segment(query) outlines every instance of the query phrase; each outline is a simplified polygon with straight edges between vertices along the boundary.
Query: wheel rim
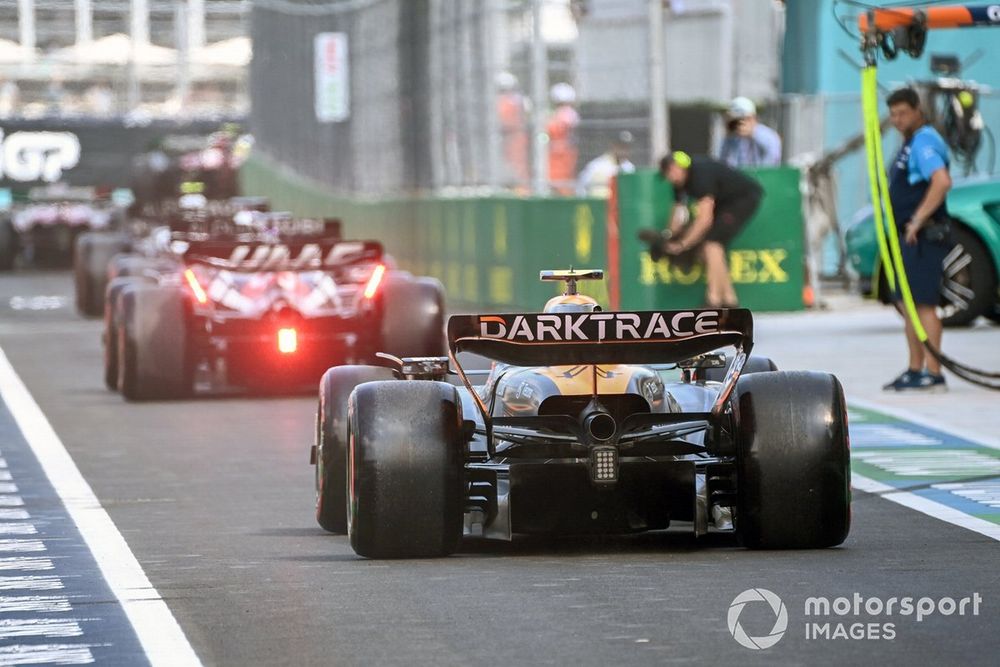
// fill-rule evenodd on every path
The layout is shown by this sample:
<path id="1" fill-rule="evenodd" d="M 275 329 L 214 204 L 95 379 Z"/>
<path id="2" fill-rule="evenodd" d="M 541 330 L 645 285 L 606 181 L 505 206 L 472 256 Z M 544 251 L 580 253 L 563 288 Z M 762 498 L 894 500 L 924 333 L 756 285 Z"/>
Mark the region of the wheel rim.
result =
<path id="1" fill-rule="evenodd" d="M 948 319 L 968 310 L 971 302 L 975 296 L 972 286 L 972 256 L 961 243 L 957 243 L 943 260 L 943 274 L 941 292 L 941 302 L 938 309 L 941 319 Z"/>

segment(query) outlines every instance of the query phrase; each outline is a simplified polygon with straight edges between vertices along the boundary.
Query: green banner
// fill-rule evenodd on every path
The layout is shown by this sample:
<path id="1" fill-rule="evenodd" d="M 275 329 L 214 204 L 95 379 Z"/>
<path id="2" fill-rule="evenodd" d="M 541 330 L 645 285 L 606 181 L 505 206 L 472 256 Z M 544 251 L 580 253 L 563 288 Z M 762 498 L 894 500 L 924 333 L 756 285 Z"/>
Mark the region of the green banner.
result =
<path id="1" fill-rule="evenodd" d="M 607 200 L 591 198 L 525 198 L 510 196 L 444 198 L 415 197 L 368 200 L 337 197 L 256 155 L 241 169 L 243 192 L 270 196 L 273 208 L 301 215 L 341 217 L 350 238 L 379 240 L 402 268 L 441 279 L 446 289 L 450 309 L 460 310 L 535 311 L 560 290 L 560 285 L 538 281 L 539 270 L 570 268 L 607 268 Z M 761 208 L 730 248 L 729 260 L 733 280 L 742 305 L 759 311 L 802 309 L 803 265 L 803 227 L 797 170 L 787 168 L 754 170 L 766 193 Z M 654 264 L 636 235 L 640 227 L 662 227 L 672 203 L 672 189 L 651 170 L 620 177 L 619 198 L 622 309 L 662 309 L 695 307 L 703 301 L 704 279 L 700 264 L 686 273 L 665 260 Z M 608 283 L 585 284 L 582 289 L 608 308 Z"/>
<path id="2" fill-rule="evenodd" d="M 730 273 L 741 305 L 757 311 L 785 311 L 802 309 L 804 230 L 798 170 L 790 168 L 771 168 L 748 171 L 763 185 L 765 196 L 757 213 L 731 244 L 729 250 Z M 645 246 L 636 238 L 640 228 L 664 229 L 673 204 L 673 190 L 653 169 L 619 176 L 618 190 L 621 266 L 621 308 L 626 309 L 663 309 L 696 307 L 704 301 L 705 284 L 703 266 L 699 263 L 687 271 L 671 264 L 669 257 L 653 263 Z"/>

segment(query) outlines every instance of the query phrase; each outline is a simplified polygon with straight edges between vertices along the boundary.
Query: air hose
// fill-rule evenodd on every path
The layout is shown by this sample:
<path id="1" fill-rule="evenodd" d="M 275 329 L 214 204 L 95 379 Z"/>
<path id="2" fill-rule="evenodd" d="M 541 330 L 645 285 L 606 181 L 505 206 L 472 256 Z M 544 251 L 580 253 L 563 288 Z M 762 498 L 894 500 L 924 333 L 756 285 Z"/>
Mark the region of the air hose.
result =
<path id="1" fill-rule="evenodd" d="M 862 71 L 862 103 L 869 179 L 880 259 L 890 290 L 896 291 L 897 287 L 904 306 L 904 317 L 908 317 L 918 338 L 932 356 L 955 375 L 971 383 L 991 389 L 1000 390 L 1000 373 L 980 370 L 961 363 L 945 355 L 933 346 L 919 318 L 906 275 L 900 249 L 900 243 L 889 195 L 888 182 L 882 148 L 882 139 L 878 108 L 877 67 L 873 64 L 867 64 Z"/>

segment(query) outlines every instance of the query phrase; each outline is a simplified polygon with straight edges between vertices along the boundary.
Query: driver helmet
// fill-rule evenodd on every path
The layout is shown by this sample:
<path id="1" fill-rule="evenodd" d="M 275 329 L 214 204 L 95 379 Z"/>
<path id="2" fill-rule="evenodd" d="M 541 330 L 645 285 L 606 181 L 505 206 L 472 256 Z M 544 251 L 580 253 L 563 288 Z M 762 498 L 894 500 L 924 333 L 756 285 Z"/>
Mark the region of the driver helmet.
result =
<path id="1" fill-rule="evenodd" d="M 597 312 L 602 310 L 599 304 L 591 297 L 580 294 L 564 294 L 552 298 L 546 303 L 543 313 L 589 312 Z"/>

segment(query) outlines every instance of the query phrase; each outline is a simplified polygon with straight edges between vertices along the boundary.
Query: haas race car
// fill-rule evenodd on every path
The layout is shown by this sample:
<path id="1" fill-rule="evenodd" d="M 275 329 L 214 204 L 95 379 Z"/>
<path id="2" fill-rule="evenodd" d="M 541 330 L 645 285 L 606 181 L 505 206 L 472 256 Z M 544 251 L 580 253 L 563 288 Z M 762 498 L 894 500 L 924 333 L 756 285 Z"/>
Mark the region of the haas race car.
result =
<path id="1" fill-rule="evenodd" d="M 457 549 L 463 536 L 510 540 L 516 534 L 624 533 L 665 529 L 674 521 L 690 522 L 695 535 L 730 533 L 749 549 L 822 548 L 842 544 L 850 528 L 850 486 L 847 412 L 841 383 L 826 372 L 779 372 L 768 358 L 749 356 L 753 345 L 752 314 L 745 308 L 639 312 L 603 312 L 594 300 L 577 293 L 576 281 L 602 278 L 601 270 L 542 272 L 542 280 L 565 280 L 567 292 L 550 300 L 541 314 L 452 315 L 447 327 L 450 358 L 380 358 L 386 366 L 340 366 L 329 369 L 321 380 L 316 440 L 311 457 L 315 465 L 318 523 L 329 532 L 347 533 L 354 551 L 369 558 L 446 556 Z M 494 360 L 483 384 L 475 386 L 459 361 L 463 351 Z M 462 386 L 446 381 L 453 364 Z M 734 347 L 732 357 L 717 351 Z"/>
<path id="2" fill-rule="evenodd" d="M 340 238 L 340 221 L 297 219 L 283 214 L 251 212 L 253 224 L 230 225 L 224 218 L 209 225 L 211 232 L 161 230 L 149 241 L 160 245 L 159 254 L 136 257 L 127 276 L 116 277 L 108 284 L 105 302 L 105 383 L 130 400 L 182 398 L 205 384 L 220 387 L 240 386 L 256 390 L 288 390 L 309 386 L 332 364 L 371 363 L 382 349 L 407 357 L 443 354 L 443 289 L 438 281 L 393 270 L 379 243 L 372 241 L 346 241 Z"/>
<path id="3" fill-rule="evenodd" d="M 223 200 L 208 200 L 200 191 L 201 183 L 184 183 L 184 190 L 191 186 L 197 191 L 182 194 L 177 199 L 138 207 L 121 228 L 81 233 L 76 239 L 73 256 L 75 299 L 78 312 L 85 317 L 102 317 L 105 309 L 105 294 L 108 283 L 116 277 L 128 275 L 147 266 L 147 260 L 157 256 L 161 249 L 157 244 L 157 232 L 165 228 L 173 232 L 212 232 L 212 227 L 221 221 L 224 225 L 232 225 L 236 217 L 247 212 L 266 212 L 270 210 L 268 199 L 261 197 L 234 197 Z"/>

